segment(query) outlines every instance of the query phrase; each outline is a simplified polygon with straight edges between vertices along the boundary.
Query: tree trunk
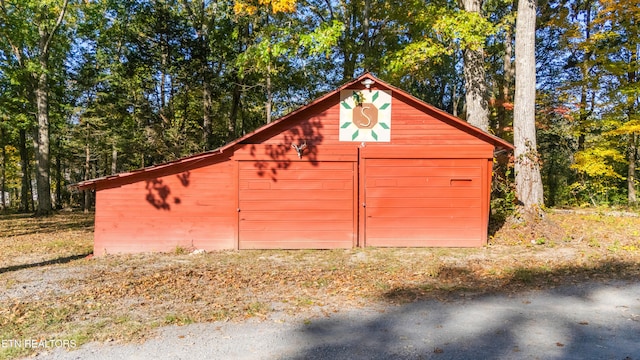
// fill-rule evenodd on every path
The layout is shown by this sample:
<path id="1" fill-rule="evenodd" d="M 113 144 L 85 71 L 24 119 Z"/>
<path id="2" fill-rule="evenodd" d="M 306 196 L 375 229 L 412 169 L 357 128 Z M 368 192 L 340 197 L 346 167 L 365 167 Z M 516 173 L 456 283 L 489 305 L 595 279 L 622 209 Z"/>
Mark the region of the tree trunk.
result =
<path id="1" fill-rule="evenodd" d="M 242 84 L 240 83 L 241 79 L 236 74 L 234 83 L 232 99 L 232 105 L 231 112 L 228 125 L 228 134 L 227 138 L 229 142 L 236 138 L 236 127 L 238 115 L 240 107 L 241 95 L 241 88 Z"/>
<path id="2" fill-rule="evenodd" d="M 370 71 L 370 64 L 378 59 L 369 58 L 371 46 L 370 31 L 370 21 L 369 17 L 370 9 L 370 0 L 364 0 L 363 8 L 362 12 L 363 20 L 362 18 L 363 35 L 363 39 L 362 52 L 364 61 L 363 62 L 365 71 Z"/>
<path id="3" fill-rule="evenodd" d="M 359 47 L 353 42 L 356 37 L 354 29 L 356 28 L 356 15 L 359 11 L 357 8 L 357 1 L 352 1 L 345 5 L 344 11 L 345 15 L 344 24 L 345 29 L 340 41 L 339 44 L 343 57 L 343 64 L 342 81 L 348 81 L 354 77 L 356 64 L 357 54 L 355 54 L 355 49 Z"/>
<path id="4" fill-rule="evenodd" d="M 90 179 L 90 157 L 89 134 L 90 129 L 88 121 L 86 124 L 86 136 L 85 153 L 84 176 L 84 180 L 86 181 Z M 84 190 L 84 195 L 83 212 L 88 214 L 90 207 L 90 190 Z"/>
<path id="5" fill-rule="evenodd" d="M 497 136 L 502 136 L 509 122 L 507 107 L 507 104 L 511 102 L 511 98 L 510 93 L 514 74 L 512 62 L 513 49 L 512 46 L 512 38 L 513 36 L 512 29 L 508 27 L 505 34 L 505 53 L 503 56 L 503 68 L 504 76 L 502 86 L 502 103 L 498 110 L 498 122 L 496 132 Z"/>
<path id="6" fill-rule="evenodd" d="M 271 81 L 271 65 L 270 60 L 269 58 L 269 62 L 267 66 L 266 85 L 266 93 L 267 98 L 265 104 L 266 118 L 266 122 L 268 125 L 271 121 L 271 116 L 273 96 L 272 92 Z M 270 58 L 270 54 L 269 57 Z"/>
<path id="7" fill-rule="evenodd" d="M 167 93 L 166 88 L 168 63 L 170 54 L 169 53 L 170 49 L 166 39 L 166 35 L 160 35 L 160 42 L 159 46 L 161 50 L 160 59 L 160 113 L 164 129 L 167 130 L 171 127 L 171 122 L 167 113 Z"/>
<path id="8" fill-rule="evenodd" d="M 55 166 L 56 170 L 56 196 L 55 209 L 62 209 L 62 168 L 61 155 L 60 140 L 58 137 L 57 144 L 57 149 Z"/>
<path id="9" fill-rule="evenodd" d="M 587 131 L 584 127 L 591 113 L 588 109 L 588 102 L 589 96 L 588 92 L 590 91 L 588 81 L 593 54 L 592 50 L 587 50 L 584 55 L 584 57 L 580 63 L 581 83 L 580 106 L 579 120 L 578 124 L 579 128 L 578 143 L 578 150 L 585 150 L 586 135 Z M 591 1 L 585 1 L 584 7 L 586 11 L 585 20 L 585 42 L 589 43 L 591 39 Z"/>
<path id="10" fill-rule="evenodd" d="M 344 58 L 343 70 L 342 79 L 343 82 L 353 78 L 355 73 L 355 61 L 356 55 L 351 52 L 347 50 L 343 50 Z"/>
<path id="11" fill-rule="evenodd" d="M 463 70 L 465 82 L 466 118 L 468 123 L 481 129 L 487 131 L 489 127 L 489 115 L 485 77 L 484 60 L 484 49 L 481 47 L 477 49 L 468 48 L 464 50 L 464 68 Z M 461 0 L 463 7 L 465 11 L 480 14 L 482 2 L 481 0 Z"/>
<path id="12" fill-rule="evenodd" d="M 51 198 L 50 175 L 49 117 L 48 116 L 48 100 L 47 77 L 46 73 L 39 74 L 38 87 L 36 91 L 37 113 L 37 131 L 36 129 L 37 138 L 35 142 L 36 174 L 36 184 L 38 196 L 38 206 L 36 212 L 37 215 L 46 215 L 50 214 L 52 209 Z"/>
<path id="13" fill-rule="evenodd" d="M 455 83 L 454 83 L 452 87 L 452 115 L 456 117 L 458 117 L 458 109 L 459 101 L 457 93 L 457 87 Z"/>
<path id="14" fill-rule="evenodd" d="M 211 71 L 208 64 L 208 60 L 210 51 L 208 37 L 209 39 L 209 25 L 212 20 L 207 14 L 205 1 L 197 2 L 192 2 L 187 0 L 183 0 L 182 3 L 193 25 L 197 37 L 196 52 L 194 56 L 200 63 L 199 75 L 202 82 L 202 93 L 203 119 L 202 126 L 202 146 L 205 151 L 210 150 L 212 146 L 212 113 L 213 106 L 212 93 L 209 74 Z M 186 113 L 187 103 L 185 103 L 185 115 Z"/>
<path id="15" fill-rule="evenodd" d="M 38 196 L 38 207 L 36 211 L 36 215 L 47 215 L 52 212 L 50 174 L 50 159 L 48 97 L 48 90 L 49 51 L 54 34 L 60 26 L 63 20 L 68 2 L 68 0 L 64 0 L 55 24 L 51 29 L 43 23 L 38 24 L 39 45 L 39 56 L 38 60 L 40 68 L 34 78 L 36 84 L 35 89 L 37 120 L 36 137 L 33 142 L 36 143 L 35 151 L 36 167 L 36 181 Z"/>
<path id="16" fill-rule="evenodd" d="M 48 215 L 52 212 L 50 177 L 50 150 L 49 127 L 48 98 L 48 77 L 46 69 L 48 69 L 48 63 L 47 54 L 42 54 L 40 58 L 41 73 L 37 75 L 37 84 L 35 92 L 37 113 L 37 118 L 36 137 L 34 140 L 35 148 L 36 170 L 36 184 L 38 196 L 38 207 L 36 211 L 36 215 Z M 44 36 L 42 28 L 40 37 Z"/>
<path id="17" fill-rule="evenodd" d="M 26 142 L 26 130 L 20 128 L 19 133 L 19 149 L 21 164 L 22 175 L 21 190 L 21 205 L 20 210 L 25 212 L 29 212 L 30 210 L 29 202 L 30 186 L 31 179 L 30 178 L 29 160 Z"/>
<path id="18" fill-rule="evenodd" d="M 633 133 L 629 134 L 628 159 L 629 162 L 627 179 L 628 185 L 628 204 L 633 206 L 637 205 L 636 190 L 635 186 L 636 178 L 635 174 L 636 170 L 637 154 L 637 133 Z M 637 46 L 631 53 L 629 70 L 627 74 L 627 79 L 632 88 L 637 88 L 637 71 L 638 55 Z M 628 118 L 632 119 L 636 117 L 636 106 L 638 99 L 637 92 L 636 95 L 631 97 L 629 103 Z M 631 35 L 633 39 L 637 39 L 637 29 Z"/>
<path id="19" fill-rule="evenodd" d="M 516 196 L 526 212 L 538 212 L 540 207 L 543 203 L 543 189 L 540 171 L 539 156 L 537 150 L 535 119 L 536 80 L 535 45 L 536 0 L 519 0 L 516 24 L 515 54 L 516 64 L 516 78 L 514 104 L 514 128 Z"/>
<path id="20" fill-rule="evenodd" d="M 202 78 L 203 76 L 202 102 L 203 100 L 203 142 L 204 150 L 206 151 L 211 149 L 212 123 L 212 119 L 211 115 L 213 106 L 212 104 L 211 87 L 209 81 L 209 76 L 207 76 L 208 69 L 203 65 L 201 69 L 203 73 Z M 205 58 L 201 61 L 205 62 Z"/>
<path id="21" fill-rule="evenodd" d="M 272 91 L 271 76 L 271 63 L 272 59 L 271 44 L 271 40 L 272 34 L 268 34 L 269 38 L 269 42 L 267 54 L 267 59 L 266 82 L 266 99 L 265 106 L 266 118 L 266 122 L 268 125 L 271 121 L 271 117 L 273 97 Z M 268 28 L 270 23 L 269 13 L 267 11 L 266 20 L 266 28 Z"/>
<path id="22" fill-rule="evenodd" d="M 117 173 L 117 165 L 118 151 L 115 145 L 116 144 L 112 144 L 112 148 L 111 167 L 111 174 L 114 175 Z"/>
<path id="23" fill-rule="evenodd" d="M 635 183 L 636 179 L 635 174 L 636 170 L 637 152 L 637 135 L 633 133 L 629 135 L 628 146 L 628 162 L 629 160 L 628 167 L 627 179 L 628 189 L 628 204 L 631 206 L 637 205 L 637 201 Z"/>
<path id="24" fill-rule="evenodd" d="M 6 208 L 7 199 L 5 198 L 6 184 L 6 173 L 5 171 L 7 162 L 6 159 L 6 154 L 4 142 L 4 129 L 0 128 L 0 144 L 0 156 L 2 161 L 0 163 L 0 208 L 3 212 Z"/>

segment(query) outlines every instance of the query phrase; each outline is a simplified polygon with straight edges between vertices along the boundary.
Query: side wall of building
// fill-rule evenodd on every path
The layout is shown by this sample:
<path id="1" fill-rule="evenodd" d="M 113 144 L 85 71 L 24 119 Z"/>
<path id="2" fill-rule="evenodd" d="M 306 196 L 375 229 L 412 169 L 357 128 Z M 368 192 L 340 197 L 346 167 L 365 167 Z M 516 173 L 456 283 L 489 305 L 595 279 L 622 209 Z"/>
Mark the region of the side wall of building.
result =
<path id="1" fill-rule="evenodd" d="M 237 210 L 236 212 L 237 190 L 235 162 L 223 161 L 203 167 L 183 170 L 179 172 L 150 178 L 119 186 L 98 190 L 95 225 L 94 254 L 150 252 L 170 252 L 179 249 L 203 249 L 208 250 L 231 249 L 236 247 Z"/>

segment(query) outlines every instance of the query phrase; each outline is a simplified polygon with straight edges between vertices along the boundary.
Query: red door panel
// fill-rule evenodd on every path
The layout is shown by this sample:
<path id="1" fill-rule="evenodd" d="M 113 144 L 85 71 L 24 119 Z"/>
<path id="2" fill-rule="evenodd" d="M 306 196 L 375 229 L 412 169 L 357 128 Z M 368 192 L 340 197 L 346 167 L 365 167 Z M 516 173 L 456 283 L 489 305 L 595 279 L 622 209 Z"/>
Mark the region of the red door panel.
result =
<path id="1" fill-rule="evenodd" d="M 240 161 L 239 169 L 239 249 L 257 249 L 352 248 L 354 240 L 354 162 L 289 162 L 285 165 L 277 162 L 266 162 Z M 277 169 L 274 171 L 263 171 L 266 169 Z"/>
<path id="2" fill-rule="evenodd" d="M 482 160 L 468 159 L 365 159 L 364 188 L 365 206 L 365 246 L 415 247 L 420 246 L 476 246 L 481 238 L 486 224 L 482 224 L 482 180 Z"/>

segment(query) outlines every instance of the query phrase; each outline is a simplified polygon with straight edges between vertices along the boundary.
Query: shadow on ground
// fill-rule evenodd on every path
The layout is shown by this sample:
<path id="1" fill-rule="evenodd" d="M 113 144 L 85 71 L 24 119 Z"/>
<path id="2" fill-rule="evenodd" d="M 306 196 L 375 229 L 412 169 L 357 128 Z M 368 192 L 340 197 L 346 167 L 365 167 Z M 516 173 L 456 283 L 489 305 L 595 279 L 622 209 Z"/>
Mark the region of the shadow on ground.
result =
<path id="1" fill-rule="evenodd" d="M 381 295 L 382 300 L 394 303 L 409 303 L 421 300 L 437 299 L 445 301 L 463 296 L 472 295 L 515 293 L 532 290 L 552 289 L 561 285 L 577 284 L 594 280 L 630 280 L 637 279 L 640 274 L 640 264 L 635 261 L 628 261 L 617 259 L 606 259 L 581 265 L 569 263 L 552 267 L 536 264 L 516 266 L 508 269 L 504 275 L 480 275 L 468 264 L 457 266 L 442 266 L 436 271 L 425 276 L 422 282 L 418 282 L 408 285 L 398 286 L 388 290 Z"/>
<path id="2" fill-rule="evenodd" d="M 58 258 L 34 263 L 14 265 L 0 268 L 0 274 L 31 268 L 37 267 L 41 267 L 56 264 L 63 264 L 71 262 L 76 260 L 83 259 L 92 254 L 92 252 L 85 253 L 63 257 Z"/>
<path id="3" fill-rule="evenodd" d="M 359 359 L 622 359 L 640 359 L 640 347 L 637 342 L 640 337 L 640 282 L 609 281 L 604 283 L 591 282 L 537 291 L 524 292 L 513 295 L 486 295 L 470 298 L 463 297 L 445 302 L 426 300 L 375 311 L 358 311 L 333 315 L 329 318 L 313 319 L 301 329 L 301 350 L 291 357 L 295 359 L 324 359 L 328 358 Z"/>

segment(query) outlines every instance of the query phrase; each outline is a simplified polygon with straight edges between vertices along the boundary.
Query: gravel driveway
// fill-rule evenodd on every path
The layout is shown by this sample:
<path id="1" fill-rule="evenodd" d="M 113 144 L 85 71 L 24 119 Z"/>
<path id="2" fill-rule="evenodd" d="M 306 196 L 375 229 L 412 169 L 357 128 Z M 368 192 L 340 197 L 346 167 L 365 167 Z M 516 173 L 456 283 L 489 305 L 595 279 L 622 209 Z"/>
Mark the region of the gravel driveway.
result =
<path id="1" fill-rule="evenodd" d="M 640 282 L 609 281 L 559 287 L 551 290 L 533 291 L 511 295 L 463 297 L 446 302 L 426 301 L 397 306 L 376 304 L 366 308 L 350 309 L 328 315 L 317 313 L 291 317 L 275 314 L 263 321 L 250 320 L 243 323 L 212 323 L 160 328 L 155 337 L 143 344 L 91 343 L 72 351 L 61 349 L 38 355 L 39 359 L 313 359 L 599 359 L 640 360 Z"/>

